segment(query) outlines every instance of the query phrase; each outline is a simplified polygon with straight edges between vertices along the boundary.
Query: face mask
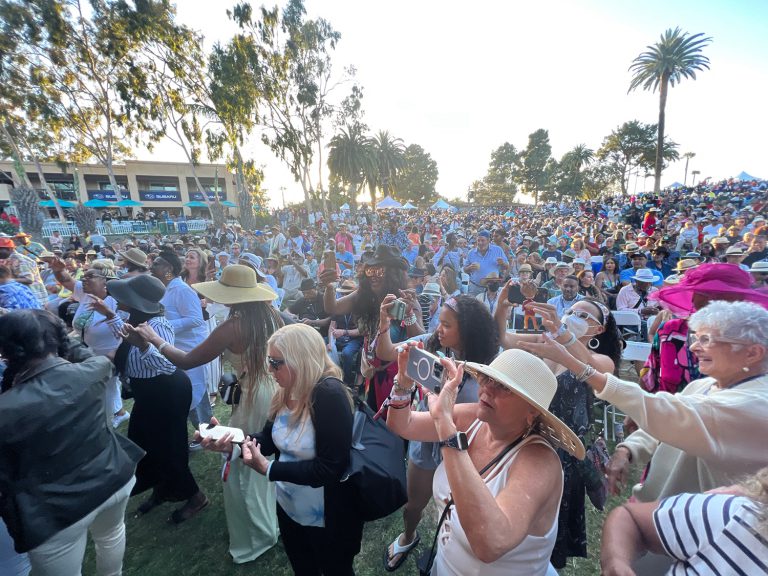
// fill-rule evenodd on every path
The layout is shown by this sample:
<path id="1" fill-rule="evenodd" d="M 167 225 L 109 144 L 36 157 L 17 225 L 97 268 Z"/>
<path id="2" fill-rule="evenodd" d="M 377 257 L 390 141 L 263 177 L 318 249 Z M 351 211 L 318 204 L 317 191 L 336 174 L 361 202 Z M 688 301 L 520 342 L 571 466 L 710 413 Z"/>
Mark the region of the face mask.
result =
<path id="1" fill-rule="evenodd" d="M 579 339 L 586 335 L 589 328 L 588 321 L 573 314 L 565 316 L 562 322 L 569 331 L 578 339 Z"/>
<path id="2" fill-rule="evenodd" d="M 494 282 L 491 282 L 487 284 L 487 290 L 490 292 L 496 292 L 499 288 L 499 284 Z"/>

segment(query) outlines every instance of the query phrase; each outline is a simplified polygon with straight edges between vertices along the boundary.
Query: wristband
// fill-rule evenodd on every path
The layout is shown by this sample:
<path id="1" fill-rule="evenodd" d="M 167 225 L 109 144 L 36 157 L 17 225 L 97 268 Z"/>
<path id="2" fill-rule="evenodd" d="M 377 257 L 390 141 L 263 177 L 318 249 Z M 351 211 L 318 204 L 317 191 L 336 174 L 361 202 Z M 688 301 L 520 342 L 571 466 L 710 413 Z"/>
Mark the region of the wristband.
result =
<path id="1" fill-rule="evenodd" d="M 574 344 L 576 343 L 577 339 L 573 333 L 570 333 L 570 339 L 566 342 L 561 344 L 566 348 L 570 347 Z"/>
<path id="2" fill-rule="evenodd" d="M 566 326 L 562 324 L 561 324 L 559 329 L 554 333 L 550 332 L 546 332 L 545 335 L 549 337 L 551 339 L 556 339 L 564 335 L 567 330 Z"/>
<path id="3" fill-rule="evenodd" d="M 413 312 L 412 311 L 410 316 L 404 319 L 404 325 L 407 326 L 412 326 L 418 322 L 417 315 Z"/>
<path id="4" fill-rule="evenodd" d="M 162 354 L 165 347 L 169 346 L 168 342 L 163 341 L 157 348 L 158 352 Z"/>

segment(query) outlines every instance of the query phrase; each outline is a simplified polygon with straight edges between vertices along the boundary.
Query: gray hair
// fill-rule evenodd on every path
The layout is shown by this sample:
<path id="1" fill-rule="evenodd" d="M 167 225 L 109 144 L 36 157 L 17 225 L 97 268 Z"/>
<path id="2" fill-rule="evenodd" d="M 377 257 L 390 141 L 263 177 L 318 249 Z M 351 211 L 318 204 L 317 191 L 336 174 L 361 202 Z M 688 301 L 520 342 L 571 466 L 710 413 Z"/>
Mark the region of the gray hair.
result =
<path id="1" fill-rule="evenodd" d="M 697 331 L 704 327 L 715 330 L 720 335 L 727 338 L 745 341 L 752 344 L 757 344 L 768 348 L 768 310 L 757 304 L 745 301 L 735 302 L 715 301 L 693 314 L 688 322 L 691 330 Z"/>

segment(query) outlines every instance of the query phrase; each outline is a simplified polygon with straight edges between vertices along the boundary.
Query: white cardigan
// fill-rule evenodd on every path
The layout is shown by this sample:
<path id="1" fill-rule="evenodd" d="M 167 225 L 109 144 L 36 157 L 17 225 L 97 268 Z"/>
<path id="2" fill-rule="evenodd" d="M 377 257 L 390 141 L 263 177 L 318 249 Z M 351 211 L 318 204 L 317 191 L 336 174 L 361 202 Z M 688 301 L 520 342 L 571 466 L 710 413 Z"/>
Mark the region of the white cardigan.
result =
<path id="1" fill-rule="evenodd" d="M 646 502 L 685 492 L 698 493 L 735 482 L 745 475 L 754 473 L 768 464 L 768 376 L 764 375 L 731 388 L 719 389 L 711 377 L 692 381 L 680 394 L 662 393 L 650 394 L 636 384 L 609 375 L 606 387 L 597 397 L 613 404 L 636 422 L 640 428 L 619 445 L 628 448 L 632 455 L 632 462 L 642 465 L 652 461 L 645 483 L 634 486 L 633 492 L 638 499 Z"/>

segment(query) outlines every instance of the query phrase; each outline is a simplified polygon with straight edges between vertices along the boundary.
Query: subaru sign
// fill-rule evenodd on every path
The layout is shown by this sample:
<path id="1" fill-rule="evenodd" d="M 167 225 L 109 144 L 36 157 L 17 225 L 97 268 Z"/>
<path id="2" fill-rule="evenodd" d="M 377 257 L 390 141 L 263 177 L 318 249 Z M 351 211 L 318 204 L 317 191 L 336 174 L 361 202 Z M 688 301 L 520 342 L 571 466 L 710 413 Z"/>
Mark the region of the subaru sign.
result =
<path id="1" fill-rule="evenodd" d="M 116 201 L 116 196 L 113 190 L 87 190 L 89 200 Z M 123 190 L 122 193 L 123 199 L 128 198 L 129 196 L 127 190 Z"/>
<path id="2" fill-rule="evenodd" d="M 146 191 L 139 191 L 139 197 L 141 201 L 181 201 L 181 196 L 179 190 L 173 191 L 158 191 L 148 190 Z"/>
<path id="3" fill-rule="evenodd" d="M 206 201 L 202 193 L 198 191 L 189 191 L 190 201 Z M 207 196 L 209 201 L 215 201 L 215 196 L 213 191 L 206 191 Z M 226 193 L 223 191 L 219 191 L 219 200 L 226 200 Z"/>

